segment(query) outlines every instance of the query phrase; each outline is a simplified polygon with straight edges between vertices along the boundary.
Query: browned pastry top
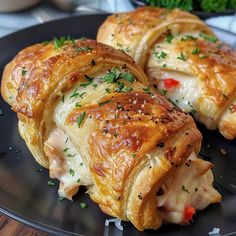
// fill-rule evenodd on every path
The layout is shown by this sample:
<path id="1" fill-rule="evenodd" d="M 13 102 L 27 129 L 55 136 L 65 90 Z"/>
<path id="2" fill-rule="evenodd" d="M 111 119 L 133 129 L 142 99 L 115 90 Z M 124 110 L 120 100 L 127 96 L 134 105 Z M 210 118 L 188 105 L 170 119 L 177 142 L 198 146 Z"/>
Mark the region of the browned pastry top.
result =
<path id="1" fill-rule="evenodd" d="M 7 101 L 12 105 L 15 111 L 31 117 L 39 113 L 43 106 L 44 101 L 45 101 L 54 89 L 55 86 L 60 83 L 61 78 L 66 78 L 66 87 L 68 88 L 83 75 L 79 69 L 83 67 L 85 71 L 91 64 L 92 60 L 105 62 L 107 60 L 109 61 L 112 57 L 122 61 L 128 64 L 133 63 L 133 60 L 122 52 L 105 45 L 92 40 L 83 40 L 71 41 L 66 41 L 62 48 L 56 49 L 52 42 L 47 44 L 43 43 L 34 45 L 27 48 L 18 53 L 13 62 L 7 65 L 4 72 L 3 79 L 2 94 Z M 5 88 L 8 88 L 9 92 L 7 92 Z"/>

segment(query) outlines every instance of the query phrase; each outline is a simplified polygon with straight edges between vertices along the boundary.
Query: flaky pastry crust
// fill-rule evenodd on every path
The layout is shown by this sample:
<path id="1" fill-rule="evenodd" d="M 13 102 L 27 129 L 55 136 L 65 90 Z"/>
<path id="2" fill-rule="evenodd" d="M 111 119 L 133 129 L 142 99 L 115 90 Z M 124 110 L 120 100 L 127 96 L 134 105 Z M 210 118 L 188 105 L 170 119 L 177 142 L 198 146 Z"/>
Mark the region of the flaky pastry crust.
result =
<path id="1" fill-rule="evenodd" d="M 184 223 L 183 212 L 187 203 L 193 205 L 197 209 L 202 209 L 211 203 L 220 202 L 220 196 L 212 187 L 211 163 L 196 158 L 201 142 L 201 134 L 197 129 L 192 117 L 184 113 L 147 86 L 147 79 L 144 73 L 133 61 L 129 56 L 122 52 L 91 40 L 66 41 L 60 48 L 55 48 L 52 42 L 47 44 L 36 44 L 21 51 L 6 67 L 4 71 L 1 89 L 4 98 L 18 115 L 20 132 L 36 160 L 45 167 L 49 168 L 51 177 L 60 179 L 60 194 L 70 199 L 78 190 L 80 185 L 85 185 L 91 198 L 97 203 L 104 212 L 123 220 L 130 220 L 138 230 L 153 228 L 159 228 L 163 221 L 179 223 Z M 184 169 L 184 162 L 195 162 L 191 172 L 194 179 L 205 179 L 206 183 L 196 182 L 196 186 L 203 189 L 206 198 L 196 195 L 194 190 L 181 205 L 180 211 L 180 218 L 173 220 L 165 213 L 175 212 L 175 208 L 169 208 L 170 194 L 165 190 L 165 200 L 159 201 L 156 193 L 168 179 L 167 187 L 172 184 L 171 176 L 178 176 L 178 169 L 189 175 L 188 171 Z M 179 178 L 180 192 L 182 185 L 186 179 Z M 189 159 L 192 154 L 195 158 Z"/>
<path id="2" fill-rule="evenodd" d="M 123 50 L 135 59 L 135 61 L 140 64 L 150 79 L 150 83 L 182 109 L 187 112 L 192 112 L 195 118 L 202 123 L 209 129 L 218 129 L 225 138 L 232 139 L 236 136 L 236 114 L 234 109 L 236 102 L 236 53 L 230 48 L 219 41 L 211 30 L 197 17 L 191 14 L 177 9 L 172 10 L 150 7 L 143 7 L 132 12 L 117 14 L 108 17 L 99 30 L 97 36 L 98 41 Z M 165 87 L 165 80 L 170 78 L 178 81 L 179 85 L 170 89 Z"/>

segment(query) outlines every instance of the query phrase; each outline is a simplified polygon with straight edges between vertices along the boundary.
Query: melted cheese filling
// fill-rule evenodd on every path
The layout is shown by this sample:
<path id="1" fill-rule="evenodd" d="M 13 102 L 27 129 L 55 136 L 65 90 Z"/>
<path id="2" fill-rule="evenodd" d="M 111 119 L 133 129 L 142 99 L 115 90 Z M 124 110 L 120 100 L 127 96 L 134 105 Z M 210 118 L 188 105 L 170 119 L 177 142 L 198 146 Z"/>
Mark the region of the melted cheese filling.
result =
<path id="1" fill-rule="evenodd" d="M 201 91 L 197 83 L 197 81 L 193 76 L 176 71 L 166 70 L 161 69 L 157 68 L 150 68 L 148 73 L 150 78 L 155 79 L 153 78 L 158 78 L 157 88 L 162 94 L 165 93 L 165 96 L 168 98 L 175 104 L 183 110 L 188 113 L 193 111 L 194 109 L 194 103 L 201 93 Z M 165 87 L 163 81 L 167 78 L 172 78 L 180 83 L 181 86 L 171 88 L 167 90 Z"/>
<path id="2" fill-rule="evenodd" d="M 51 132 L 47 140 L 44 145 L 44 150 L 49 159 L 50 164 L 49 169 L 51 179 L 52 178 L 57 178 L 60 182 L 59 195 L 62 197 L 66 197 L 72 200 L 72 196 L 78 191 L 80 185 L 88 186 L 93 184 L 91 179 L 90 174 L 85 165 L 82 159 L 80 154 L 74 146 L 69 137 L 61 130 L 55 127 Z"/>
<path id="3" fill-rule="evenodd" d="M 80 94 L 87 92 L 82 96 L 71 97 L 75 90 L 75 88 L 65 93 L 65 97 L 64 102 L 58 101 L 55 107 L 53 118 L 57 128 L 52 129 L 44 145 L 44 150 L 49 159 L 50 164 L 49 169 L 51 178 L 56 178 L 60 181 L 59 196 L 71 199 L 78 190 L 80 185 L 89 186 L 93 185 L 93 182 L 86 164 L 83 160 L 79 151 L 73 143 L 72 139 L 66 129 L 65 121 L 71 110 L 75 107 L 77 103 L 86 104 L 96 103 L 102 96 L 105 96 L 106 92 L 103 92 L 112 85 L 103 83 L 99 79 L 101 75 L 94 79 L 94 81 L 97 85 L 97 87 L 89 86 L 86 89 L 78 85 L 76 92 Z M 184 164 L 173 173 L 165 182 L 161 188 L 162 194 L 157 196 L 158 210 L 165 221 L 175 223 L 183 223 L 185 205 L 190 205 L 197 209 L 202 209 L 214 201 L 213 198 L 219 198 L 220 196 L 212 186 L 213 177 L 210 170 L 211 164 L 202 160 L 196 158 L 195 154 L 192 154 L 188 160 L 189 164 Z"/>
<path id="4" fill-rule="evenodd" d="M 186 62 L 178 59 L 179 55 L 179 51 L 175 50 L 174 42 L 168 43 L 165 39 L 160 42 L 156 43 L 149 55 L 147 66 L 147 72 L 149 77 L 152 81 L 157 87 L 157 89 L 174 103 L 186 112 L 191 112 L 194 108 L 194 104 L 196 100 L 201 94 L 202 89 L 196 79 L 192 74 Z M 166 89 L 164 85 L 164 80 L 169 78 L 173 79 L 179 82 L 179 86 L 174 87 L 172 88 Z M 187 35 L 182 33 L 174 37 L 173 41 L 178 40 Z M 187 34 L 194 36 L 198 36 L 199 32 L 197 31 L 192 32 Z M 166 53 L 165 54 L 164 58 L 158 56 L 162 52 Z"/>
<path id="5" fill-rule="evenodd" d="M 152 80 L 151 81 L 157 88 L 160 93 L 163 94 L 169 99 L 176 105 L 186 112 L 191 112 L 198 121 L 202 122 L 206 125 L 208 129 L 216 129 L 218 125 L 217 114 L 218 110 L 214 108 L 214 104 L 211 103 L 211 100 L 207 100 L 203 105 L 201 102 L 201 109 L 199 106 L 199 100 L 204 94 L 204 84 L 201 84 L 196 78 L 196 76 L 192 75 L 191 67 L 187 64 L 185 60 L 178 59 L 181 55 L 180 56 L 181 51 L 179 51 L 174 41 L 176 40 L 180 40 L 187 35 L 195 36 L 199 36 L 200 31 L 193 31 L 187 33 L 189 34 L 182 33 L 174 37 L 171 43 L 166 42 L 165 37 L 161 42 L 156 42 L 148 56 L 147 65 L 146 65 L 148 77 Z M 174 86 L 170 88 L 165 88 L 165 79 L 173 79 L 179 82 L 179 86 Z M 182 52 L 184 56 L 186 52 Z M 160 56 L 162 52 L 164 55 Z"/>
<path id="6" fill-rule="evenodd" d="M 185 218 L 185 208 L 188 206 L 192 206 L 197 210 L 201 210 L 207 207 L 210 203 L 218 202 L 221 197 L 219 193 L 213 188 L 212 184 L 213 180 L 213 176 L 211 170 L 211 163 L 198 158 L 193 152 L 185 163 L 179 168 L 167 179 L 163 185 L 158 191 L 162 193 L 157 195 L 158 209 L 164 221 L 171 223 L 175 223 L 180 224 L 186 223 Z"/>
<path id="7" fill-rule="evenodd" d="M 78 190 L 80 185 L 87 186 L 87 187 L 93 185 L 93 182 L 89 171 L 86 166 L 83 160 L 79 151 L 73 143 L 72 138 L 67 131 L 67 128 L 65 124 L 66 119 L 71 110 L 79 104 L 85 106 L 90 104 L 95 103 L 103 96 L 107 94 L 106 88 L 110 87 L 111 89 L 112 85 L 102 82 L 100 78 L 104 76 L 104 74 L 96 76 L 93 80 L 93 84 L 97 84 L 95 87 L 90 85 L 85 88 L 80 86 L 80 83 L 74 86 L 74 88 L 68 91 L 64 95 L 64 102 L 58 101 L 56 105 L 54 110 L 53 119 L 56 125 L 56 128 L 52 129 L 44 145 L 44 150 L 49 159 L 50 166 L 49 167 L 50 176 L 53 178 L 57 178 L 60 182 L 60 187 L 58 192 L 61 197 L 65 197 L 71 199 L 76 194 Z"/>

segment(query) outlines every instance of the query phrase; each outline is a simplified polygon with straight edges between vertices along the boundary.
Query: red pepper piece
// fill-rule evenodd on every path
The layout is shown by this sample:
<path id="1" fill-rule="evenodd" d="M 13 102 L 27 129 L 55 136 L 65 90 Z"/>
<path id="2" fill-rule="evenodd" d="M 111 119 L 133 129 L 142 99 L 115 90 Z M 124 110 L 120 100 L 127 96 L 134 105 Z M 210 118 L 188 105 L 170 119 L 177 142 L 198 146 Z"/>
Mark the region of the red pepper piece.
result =
<path id="1" fill-rule="evenodd" d="M 170 78 L 166 78 L 164 79 L 163 80 L 164 86 L 167 90 L 168 89 L 179 86 L 180 82 L 174 79 Z"/>
<path id="2" fill-rule="evenodd" d="M 190 205 L 186 206 L 185 208 L 184 221 L 187 222 L 191 220 L 192 220 L 193 216 L 196 212 L 195 208 Z"/>

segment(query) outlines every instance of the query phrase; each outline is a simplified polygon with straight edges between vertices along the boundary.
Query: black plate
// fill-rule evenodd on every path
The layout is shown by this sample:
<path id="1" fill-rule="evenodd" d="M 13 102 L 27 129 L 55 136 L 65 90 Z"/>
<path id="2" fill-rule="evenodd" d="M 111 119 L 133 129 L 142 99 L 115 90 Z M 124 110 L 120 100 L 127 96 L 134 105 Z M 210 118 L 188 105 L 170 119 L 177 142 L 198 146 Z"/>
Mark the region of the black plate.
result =
<path id="1" fill-rule="evenodd" d="M 73 203 L 67 200 L 61 201 L 58 200 L 57 187 L 46 185 L 49 178 L 47 170 L 43 169 L 43 172 L 37 172 L 39 166 L 34 160 L 32 156 L 18 132 L 16 115 L 4 101 L 0 97 L 0 107 L 4 113 L 0 118 L 0 211 L 5 214 L 26 224 L 56 235 L 108 235 L 108 230 L 110 235 L 122 235 L 120 231 L 113 226 L 106 228 L 104 226 L 105 219 L 111 218 L 101 212 L 98 206 L 92 202 L 82 189 L 76 196 Z M 221 204 L 213 205 L 202 211 L 197 214 L 192 225 L 184 227 L 170 225 L 162 227 L 160 230 L 156 231 L 151 230 L 143 232 L 138 232 L 131 224 L 127 223 L 124 228 L 123 235 L 161 235 L 172 236 L 203 235 L 207 235 L 215 227 L 220 228 L 222 234 L 227 234 L 236 230 L 236 141 L 227 141 L 216 131 L 208 131 L 201 126 L 199 126 L 204 138 L 201 154 L 215 164 L 215 168 L 213 170 L 215 178 L 215 185 L 223 196 L 223 200 Z M 0 39 L 0 70 L 2 71 L 5 65 L 18 51 L 27 46 L 35 43 L 53 38 L 55 36 L 70 35 L 77 38 L 82 37 L 95 38 L 96 33 L 99 26 L 107 15 L 92 15 L 90 16 L 81 16 L 59 20 L 36 26 L 17 32 Z M 80 209 L 79 202 L 86 202 L 89 208 Z M 223 155 L 220 151 L 221 147 L 227 151 L 227 155 Z"/>

